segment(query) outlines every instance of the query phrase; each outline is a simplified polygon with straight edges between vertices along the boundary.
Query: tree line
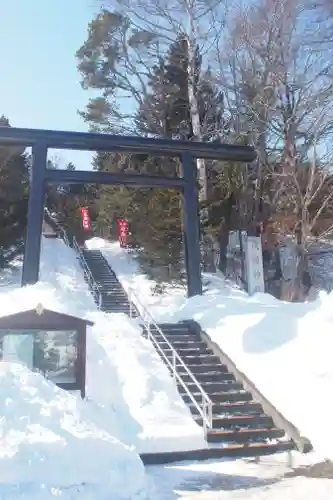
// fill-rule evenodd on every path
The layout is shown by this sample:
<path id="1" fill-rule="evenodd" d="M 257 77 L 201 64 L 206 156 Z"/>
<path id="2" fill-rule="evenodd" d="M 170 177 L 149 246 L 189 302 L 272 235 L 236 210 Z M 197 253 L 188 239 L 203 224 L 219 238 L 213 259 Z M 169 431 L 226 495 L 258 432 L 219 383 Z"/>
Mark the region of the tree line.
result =
<path id="1" fill-rule="evenodd" d="M 201 233 L 204 241 L 215 241 L 221 251 L 220 268 L 225 272 L 228 235 L 231 230 L 244 230 L 251 234 L 261 234 L 265 255 L 273 254 L 281 243 L 292 240 L 297 251 L 295 279 L 300 284 L 307 269 L 307 251 L 311 238 L 330 238 L 333 230 L 332 147 L 332 88 L 333 15 L 331 3 L 325 0 L 316 3 L 306 0 L 252 0 L 240 6 L 221 0 L 172 0 L 166 3 L 161 0 L 108 0 L 88 26 L 86 38 L 76 55 L 83 88 L 93 90 L 96 97 L 90 99 L 80 114 L 91 130 L 106 133 L 254 145 L 259 159 L 249 165 L 200 159 L 197 163 L 202 221 Z M 83 204 L 89 207 L 99 234 L 111 235 L 118 217 L 127 218 L 144 267 L 160 280 L 179 279 L 183 271 L 181 196 L 172 189 L 131 188 L 108 186 L 72 186 L 48 192 L 49 202 L 73 230 L 81 234 L 78 207 Z M 145 172 L 157 175 L 178 174 L 180 166 L 176 158 L 114 153 L 97 153 L 94 159 L 93 169 L 116 172 Z M 68 197 L 65 189 L 74 189 L 75 196 Z"/>
<path id="2" fill-rule="evenodd" d="M 332 84 L 333 17 L 330 3 L 289 0 L 258 0 L 247 2 L 245 6 L 232 6 L 224 1 L 198 0 L 171 1 L 109 0 L 89 25 L 86 40 L 76 53 L 83 88 L 98 90 L 98 97 L 91 99 L 81 114 L 92 130 L 122 134 L 254 145 L 259 158 L 252 165 L 200 160 L 197 165 L 201 207 L 206 215 L 202 230 L 203 237 L 213 239 L 220 247 L 220 267 L 225 271 L 227 242 L 229 230 L 244 230 L 251 234 L 261 234 L 266 255 L 288 239 L 294 241 L 297 252 L 295 280 L 301 282 L 307 271 L 307 248 L 311 237 L 320 238 L 330 237 L 333 229 L 332 212 Z M 134 189 L 106 187 L 99 191 L 97 223 L 101 226 L 110 225 L 115 216 L 127 217 L 130 221 L 136 238 L 149 267 L 174 269 L 177 276 L 182 261 L 180 196 L 172 190 Z M 148 172 L 163 175 L 180 172 L 177 160 L 139 155 L 100 154 L 95 157 L 95 168 L 100 170 Z"/>

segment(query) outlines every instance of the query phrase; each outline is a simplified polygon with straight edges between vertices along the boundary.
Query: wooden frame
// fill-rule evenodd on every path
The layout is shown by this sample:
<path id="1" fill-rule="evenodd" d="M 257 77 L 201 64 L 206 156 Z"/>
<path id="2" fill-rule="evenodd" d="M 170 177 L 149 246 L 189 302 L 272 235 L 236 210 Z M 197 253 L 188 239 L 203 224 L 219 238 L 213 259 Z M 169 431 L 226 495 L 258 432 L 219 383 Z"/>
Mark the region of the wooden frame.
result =
<path id="1" fill-rule="evenodd" d="M 22 333 L 22 335 L 33 334 L 44 330 L 49 331 L 65 332 L 69 331 L 77 333 L 77 355 L 75 363 L 75 382 L 66 382 L 54 383 L 59 387 L 65 390 L 79 390 L 81 394 L 82 400 L 85 396 L 86 376 L 86 326 L 93 326 L 93 322 L 69 315 L 37 307 L 35 310 L 22 311 L 8 316 L 0 317 L 0 338 L 13 331 Z"/>

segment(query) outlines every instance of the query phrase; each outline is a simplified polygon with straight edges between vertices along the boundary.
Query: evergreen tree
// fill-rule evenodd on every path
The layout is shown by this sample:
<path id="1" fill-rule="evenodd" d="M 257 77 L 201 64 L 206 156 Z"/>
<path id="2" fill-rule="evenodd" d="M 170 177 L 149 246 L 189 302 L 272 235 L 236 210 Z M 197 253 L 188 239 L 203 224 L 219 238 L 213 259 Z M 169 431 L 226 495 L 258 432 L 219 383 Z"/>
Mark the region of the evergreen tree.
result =
<path id="1" fill-rule="evenodd" d="M 107 235 L 117 217 L 127 218 L 130 223 L 130 229 L 138 246 L 142 249 L 141 254 L 142 263 L 149 262 L 148 268 L 160 269 L 159 276 L 171 276 L 179 277 L 183 264 L 182 223 L 181 219 L 182 205 L 181 195 L 174 190 L 166 189 L 131 188 L 114 186 L 97 187 L 98 225 Z M 188 91 L 189 85 L 187 45 L 181 32 L 175 42 L 171 44 L 168 53 L 160 57 L 158 61 L 152 68 L 146 82 L 146 93 L 141 96 L 134 122 L 136 132 L 143 136 L 191 140 L 194 136 L 191 117 Z M 209 71 L 203 71 L 201 58 L 198 47 L 196 51 L 195 89 L 199 104 L 200 119 L 203 124 L 203 136 L 205 140 L 219 140 L 223 126 L 223 96 L 212 83 L 212 77 Z M 170 176 L 179 174 L 179 159 L 166 157 L 158 158 L 147 155 L 119 154 L 97 154 L 95 160 L 95 169 L 116 172 L 129 172 L 148 173 L 154 175 Z M 92 82 L 100 88 L 105 88 L 106 96 L 110 92 L 106 80 L 102 81 L 101 74 L 95 64 L 87 64 L 89 54 L 86 43 L 78 56 L 85 86 L 92 86 Z M 106 122 L 110 123 L 105 114 L 105 107 L 94 106 L 94 118 L 90 117 L 88 110 L 84 117 L 94 127 L 99 125 L 103 128 Z M 107 69 L 107 61 L 103 58 L 103 74 L 113 75 L 114 67 Z M 114 53 L 114 39 L 103 44 L 103 53 L 107 52 L 107 44 L 110 43 L 110 50 Z M 97 42 L 90 32 L 88 45 Z"/>
<path id="2" fill-rule="evenodd" d="M 46 205 L 50 211 L 56 213 L 59 221 L 68 232 L 71 237 L 75 236 L 78 241 L 84 241 L 87 235 L 91 236 L 92 233 L 85 233 L 83 229 L 80 208 L 84 207 L 88 207 L 89 211 L 89 215 L 93 222 L 96 218 L 96 211 L 95 207 L 96 197 L 96 187 L 92 185 L 76 184 L 71 184 L 67 185 L 49 185 L 46 194 Z M 75 170 L 75 165 L 71 162 L 66 165 L 66 169 L 71 171 Z M 57 165 L 53 164 L 51 168 L 57 168 Z"/>
<path id="3" fill-rule="evenodd" d="M 4 267 L 18 254 L 23 252 L 28 198 L 28 188 L 29 168 L 28 159 L 24 152 L 24 148 L 0 146 L 0 267 Z M 2 116 L 0 119 L 0 127 L 6 127 L 10 126 L 8 119 Z"/>

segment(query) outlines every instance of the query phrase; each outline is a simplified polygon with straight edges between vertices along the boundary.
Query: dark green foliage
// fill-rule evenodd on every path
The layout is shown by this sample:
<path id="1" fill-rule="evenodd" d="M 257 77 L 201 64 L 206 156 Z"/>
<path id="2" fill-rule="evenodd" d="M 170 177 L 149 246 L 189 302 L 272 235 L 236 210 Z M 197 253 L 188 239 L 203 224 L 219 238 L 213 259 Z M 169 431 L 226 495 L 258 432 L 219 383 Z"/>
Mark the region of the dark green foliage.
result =
<path id="1" fill-rule="evenodd" d="M 91 236 L 92 233 L 85 233 L 83 230 L 80 208 L 85 207 L 89 207 L 89 215 L 93 222 L 96 218 L 95 206 L 96 194 L 96 187 L 92 185 L 71 184 L 69 185 L 52 185 L 47 187 L 46 196 L 46 205 L 50 211 L 56 213 L 59 221 L 71 236 L 75 236 L 79 242 L 84 241 L 87 235 Z M 75 165 L 69 163 L 66 167 L 67 170 L 75 170 Z M 56 169 L 56 164 L 52 166 Z"/>
<path id="2" fill-rule="evenodd" d="M 23 251 L 28 198 L 28 190 L 29 164 L 23 148 L 0 147 L 0 267 L 2 268 L 9 264 L 15 256 Z M 8 120 L 4 117 L 0 117 L 0 126 L 10 126 Z"/>
<path id="3" fill-rule="evenodd" d="M 83 77 L 82 83 L 85 88 L 99 88 L 103 95 L 89 102 L 83 117 L 93 128 L 110 128 L 114 134 L 120 128 L 112 125 L 115 116 L 110 104 L 115 96 L 130 94 L 138 103 L 137 112 L 132 113 L 131 123 L 137 134 L 148 136 L 191 140 L 194 136 L 192 128 L 188 89 L 188 62 L 187 45 L 181 32 L 166 54 L 156 57 L 157 51 L 149 59 L 149 72 L 142 69 L 142 63 L 148 55 L 154 40 L 141 32 L 134 36 L 128 19 L 103 10 L 89 26 L 87 40 L 78 52 L 79 69 Z M 140 249 L 139 258 L 142 265 L 156 279 L 162 281 L 179 280 L 184 267 L 181 217 L 182 209 L 181 195 L 173 190 L 100 186 L 98 190 L 98 210 L 97 225 L 104 236 L 116 237 L 116 221 L 118 217 L 128 219 L 133 240 Z M 217 139 L 223 123 L 223 95 L 213 86 L 211 73 L 202 71 L 200 51 L 197 47 L 195 65 L 195 92 L 197 96 L 205 140 Z M 170 158 L 157 158 L 146 155 L 105 154 L 100 153 L 95 156 L 94 169 L 118 172 L 143 172 L 156 175 L 179 175 L 179 160 Z M 140 42 L 140 48 L 136 45 L 139 56 L 135 57 L 131 54 L 132 43 L 128 44 L 128 53 L 119 42 L 120 32 L 126 41 L 133 35 L 136 44 Z M 136 86 L 139 77 L 144 80 L 146 90 L 143 94 Z M 132 79 L 128 76 L 132 70 Z M 131 65 L 127 64 L 130 58 Z"/>

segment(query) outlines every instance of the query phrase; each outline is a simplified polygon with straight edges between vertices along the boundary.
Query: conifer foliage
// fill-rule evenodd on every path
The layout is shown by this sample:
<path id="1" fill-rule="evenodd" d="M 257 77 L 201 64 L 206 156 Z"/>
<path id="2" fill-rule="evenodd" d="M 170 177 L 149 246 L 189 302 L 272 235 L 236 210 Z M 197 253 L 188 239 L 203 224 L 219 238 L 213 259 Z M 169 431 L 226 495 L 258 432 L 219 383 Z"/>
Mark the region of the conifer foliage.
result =
<path id="1" fill-rule="evenodd" d="M 116 218 L 123 217 L 129 220 L 131 233 L 137 245 L 141 249 L 140 259 L 147 272 L 154 273 L 154 278 L 163 280 L 179 279 L 183 266 L 182 219 L 182 196 L 173 189 L 164 189 L 109 187 L 98 188 L 97 214 L 97 222 L 100 228 L 114 227 Z M 163 56 L 159 56 L 147 76 L 145 84 L 145 92 L 132 118 L 134 133 L 149 137 L 192 140 L 194 135 L 192 128 L 188 91 L 188 61 L 187 46 L 183 35 L 180 33 Z M 117 172 L 138 172 L 164 176 L 179 175 L 179 159 L 167 157 L 158 158 L 147 155 L 99 154 L 95 158 L 95 169 Z M 209 71 L 203 71 L 201 57 L 197 47 L 196 56 L 196 92 L 199 99 L 200 118 L 204 126 L 204 140 L 216 140 L 216 130 L 220 128 L 223 121 L 223 95 L 212 85 Z M 110 40 L 109 31 L 105 28 L 106 38 L 88 35 L 85 46 L 78 51 L 79 67 L 83 76 L 84 85 L 89 86 L 94 71 L 94 85 L 102 90 L 104 97 L 109 99 L 108 88 L 96 69 L 96 56 L 109 45 L 110 52 L 116 49 Z M 105 107 L 101 109 L 99 99 L 90 102 L 83 116 L 95 129 L 97 122 L 102 129 L 105 123 Z M 120 82 L 112 77 L 116 69 L 112 65 L 103 71 L 113 83 L 113 91 L 123 89 L 124 79 Z"/>
<path id="2" fill-rule="evenodd" d="M 15 147 L 0 146 L 0 268 L 5 267 L 18 254 L 22 252 L 24 243 L 28 197 L 29 160 L 23 148 Z M 0 127 L 10 127 L 8 119 L 3 116 L 0 119 Z"/>

